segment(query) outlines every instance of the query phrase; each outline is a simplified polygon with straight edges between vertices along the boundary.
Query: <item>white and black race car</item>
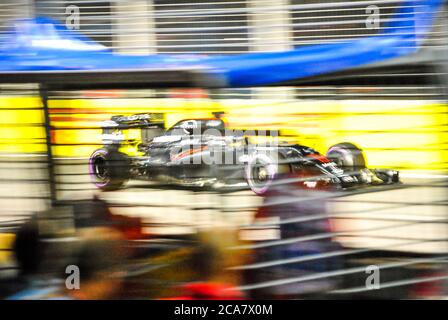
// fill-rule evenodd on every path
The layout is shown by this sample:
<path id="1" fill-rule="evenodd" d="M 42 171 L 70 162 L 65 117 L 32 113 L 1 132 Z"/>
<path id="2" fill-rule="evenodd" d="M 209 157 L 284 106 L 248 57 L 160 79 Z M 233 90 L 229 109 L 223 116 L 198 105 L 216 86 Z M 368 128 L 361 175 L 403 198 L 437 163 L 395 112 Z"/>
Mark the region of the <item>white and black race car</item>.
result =
<path id="1" fill-rule="evenodd" d="M 274 138 L 263 144 L 251 144 L 248 137 L 241 132 L 227 129 L 224 122 L 219 116 L 209 119 L 188 119 L 180 121 L 166 131 L 164 128 L 163 115 L 152 113 L 127 116 L 115 116 L 103 123 L 103 147 L 93 152 L 89 160 L 90 174 L 95 185 L 102 190 L 113 190 L 121 188 L 129 179 L 142 179 L 185 186 L 212 187 L 239 185 L 245 185 L 257 194 L 264 194 L 280 176 L 293 177 L 306 188 L 315 188 L 321 186 L 343 189 L 362 185 L 399 183 L 399 173 L 395 170 L 366 168 L 366 162 L 362 150 L 351 143 L 342 143 L 332 146 L 324 156 L 311 148 L 301 145 L 276 142 Z M 129 155 L 121 151 L 123 146 L 134 142 L 126 140 L 123 131 L 137 127 L 142 133 L 137 146 L 139 155 Z"/>

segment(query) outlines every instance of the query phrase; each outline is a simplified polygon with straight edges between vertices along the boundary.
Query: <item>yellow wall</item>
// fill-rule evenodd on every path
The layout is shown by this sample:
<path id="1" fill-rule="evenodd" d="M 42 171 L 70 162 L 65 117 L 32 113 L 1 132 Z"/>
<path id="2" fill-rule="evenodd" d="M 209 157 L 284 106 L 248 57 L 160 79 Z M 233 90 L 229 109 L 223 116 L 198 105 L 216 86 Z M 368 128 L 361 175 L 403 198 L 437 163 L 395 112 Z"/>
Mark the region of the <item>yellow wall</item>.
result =
<path id="1" fill-rule="evenodd" d="M 11 263 L 12 257 L 12 253 L 10 250 L 12 247 L 15 237 L 15 235 L 11 233 L 0 233 L 0 265 L 5 264 Z"/>
<path id="2" fill-rule="evenodd" d="M 209 117 L 212 111 L 225 111 L 230 127 L 241 129 L 277 129 L 284 136 L 283 140 L 296 141 L 315 148 L 322 152 L 335 143 L 347 141 L 352 142 L 364 148 L 370 167 L 392 167 L 414 169 L 447 169 L 448 152 L 442 149 L 447 148 L 447 112 L 446 105 L 421 101 L 387 100 L 298 101 L 246 100 L 168 99 L 73 99 L 50 101 L 53 123 L 56 128 L 61 127 L 84 128 L 77 130 L 57 130 L 55 136 L 56 142 L 60 144 L 81 144 L 74 146 L 55 146 L 53 151 L 56 156 L 86 157 L 101 143 L 100 135 L 101 130 L 92 128 L 115 114 L 130 114 L 140 112 L 165 112 L 167 127 L 184 118 Z M 41 106 L 38 98 L 9 97 L 0 97 L 0 152 L 6 153 L 29 152 L 45 152 L 44 128 L 34 125 L 43 121 L 42 110 L 26 110 L 28 108 Z"/>
<path id="3" fill-rule="evenodd" d="M 14 153 L 31 152 L 29 153 L 45 152 L 46 148 L 45 141 L 45 131 L 42 125 L 44 118 L 41 108 L 41 103 L 39 98 L 35 97 L 0 97 L 0 152 L 5 153 Z"/>

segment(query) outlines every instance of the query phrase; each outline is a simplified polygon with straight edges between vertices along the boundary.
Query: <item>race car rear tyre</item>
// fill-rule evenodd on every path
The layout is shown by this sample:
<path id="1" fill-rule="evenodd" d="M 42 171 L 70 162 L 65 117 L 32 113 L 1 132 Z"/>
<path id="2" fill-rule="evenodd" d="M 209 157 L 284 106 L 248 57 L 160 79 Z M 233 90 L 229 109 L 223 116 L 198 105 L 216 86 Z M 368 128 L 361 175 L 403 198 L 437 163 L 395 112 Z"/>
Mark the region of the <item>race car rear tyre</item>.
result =
<path id="1" fill-rule="evenodd" d="M 279 155 L 278 159 L 273 159 L 269 156 L 265 154 L 256 154 L 250 158 L 248 162 L 245 167 L 245 177 L 248 185 L 252 191 L 258 195 L 262 195 L 266 193 L 278 175 L 282 173 L 289 173 L 290 169 L 289 165 L 285 164 L 281 164 L 281 158 Z"/>
<path id="2" fill-rule="evenodd" d="M 345 171 L 358 171 L 366 168 L 366 163 L 364 155 L 362 149 L 351 143 L 345 143 L 337 144 L 329 148 L 327 152 L 326 157 L 330 160 L 336 163 L 339 167 Z"/>
<path id="3" fill-rule="evenodd" d="M 93 152 L 89 160 L 89 172 L 92 180 L 96 187 L 101 188 L 99 189 L 110 191 L 119 189 L 126 183 L 130 175 L 130 160 L 128 156 L 120 152 L 113 150 L 99 149 Z"/>

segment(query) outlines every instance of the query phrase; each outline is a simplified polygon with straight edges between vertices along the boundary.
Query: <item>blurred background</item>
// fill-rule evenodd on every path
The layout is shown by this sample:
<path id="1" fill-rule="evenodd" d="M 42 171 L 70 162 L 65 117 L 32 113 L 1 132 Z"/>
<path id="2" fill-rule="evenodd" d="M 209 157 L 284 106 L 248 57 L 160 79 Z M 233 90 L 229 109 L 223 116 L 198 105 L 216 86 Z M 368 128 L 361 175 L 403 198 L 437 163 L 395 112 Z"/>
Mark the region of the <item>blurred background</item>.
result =
<path id="1" fill-rule="evenodd" d="M 437 62 L 433 67 L 382 74 L 362 74 L 350 81 L 335 80 L 321 85 L 219 89 L 166 89 L 50 91 L 46 115 L 37 85 L 0 85 L 0 297 L 29 298 L 122 299 L 219 298 L 329 298 L 348 299 L 447 298 L 448 226 L 447 222 L 448 98 L 448 15 L 446 3 L 423 45 L 431 50 Z M 243 130 L 263 129 L 279 131 L 281 140 L 306 145 L 324 153 L 333 144 L 349 141 L 363 147 L 369 167 L 399 169 L 403 185 L 386 189 L 376 188 L 337 196 L 324 191 L 309 192 L 280 184 L 274 194 L 262 197 L 247 190 L 215 191 L 162 186 L 154 183 L 132 181 L 122 190 L 101 193 L 90 181 L 87 164 L 89 155 L 102 144 L 100 122 L 113 116 L 149 112 L 163 113 L 166 128 L 183 119 L 209 117 L 215 111 L 224 111 L 229 127 Z M 306 45 L 339 42 L 375 35 L 402 2 L 398 1 L 232 0 L 117 0 L 113 1 L 2 0 L 0 4 L 0 41 L 14 19 L 49 16 L 63 24 L 74 14 L 79 14 L 79 32 L 119 53 L 136 54 L 178 53 L 199 54 L 230 54 L 287 50 Z M 85 283 L 81 275 L 81 290 L 68 290 L 65 286 L 67 265 L 76 265 L 86 271 Z M 380 288 L 374 290 L 365 286 L 369 265 L 380 270 Z M 380 10 L 380 28 L 369 28 L 365 22 L 372 10 Z M 139 132 L 130 130 L 129 137 L 138 139 Z"/>

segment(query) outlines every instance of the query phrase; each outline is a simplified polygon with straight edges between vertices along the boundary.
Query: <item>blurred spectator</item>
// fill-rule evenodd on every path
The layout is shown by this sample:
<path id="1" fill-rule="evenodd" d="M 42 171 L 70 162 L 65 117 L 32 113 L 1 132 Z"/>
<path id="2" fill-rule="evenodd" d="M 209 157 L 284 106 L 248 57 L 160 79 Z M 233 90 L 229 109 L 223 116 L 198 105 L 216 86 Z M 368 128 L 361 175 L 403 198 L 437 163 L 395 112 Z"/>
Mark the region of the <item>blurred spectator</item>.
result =
<path id="1" fill-rule="evenodd" d="M 74 213 L 75 225 L 77 229 L 82 229 L 96 227 L 109 227 L 121 233 L 126 240 L 141 239 L 147 236 L 142 233 L 142 226 L 140 218 L 123 216 L 118 214 L 112 213 L 109 205 L 104 201 L 95 196 L 92 200 L 80 201 L 74 203 Z"/>
<path id="2" fill-rule="evenodd" d="M 275 183 L 264 196 L 263 203 L 256 214 L 254 224 L 258 234 L 257 241 L 265 241 L 268 245 L 264 247 L 255 249 L 253 253 L 254 263 L 263 262 L 263 263 L 276 262 L 270 266 L 260 266 L 247 270 L 246 279 L 248 283 L 261 283 L 274 280 L 288 279 L 317 274 L 339 269 L 340 259 L 333 257 L 324 257 L 323 254 L 338 250 L 340 245 L 332 239 L 330 222 L 328 217 L 329 207 L 325 199 L 329 195 L 329 191 L 322 190 L 317 187 L 310 189 L 301 183 L 282 182 L 298 178 L 284 175 L 278 177 Z M 324 277 L 320 279 L 301 281 L 268 287 L 250 292 L 253 298 L 297 298 L 311 296 L 319 297 L 319 295 L 333 288 L 336 284 L 332 278 Z M 305 259 L 296 262 L 290 259 Z M 266 236 L 260 238 L 260 232 Z"/>
<path id="3" fill-rule="evenodd" d="M 37 221 L 37 217 L 33 216 L 29 221 L 23 224 L 17 232 L 13 248 L 19 269 L 19 274 L 25 281 L 29 278 L 32 278 L 37 272 L 43 256 L 43 244 L 39 240 L 39 233 Z"/>
<path id="4" fill-rule="evenodd" d="M 20 228 L 16 236 L 14 251 L 19 269 L 19 278 L 15 287 L 16 294 L 12 295 L 9 299 L 107 299 L 114 298 L 118 294 L 124 274 L 121 267 L 129 256 L 128 246 L 123 245 L 125 240 L 136 238 L 141 235 L 141 225 L 139 220 L 111 214 L 109 207 L 105 202 L 96 198 L 92 200 L 78 202 L 68 206 L 58 208 L 34 217 Z M 69 275 L 65 273 L 67 265 L 74 265 L 78 267 L 80 272 L 80 290 L 66 288 L 65 279 Z M 65 223 L 59 222 L 65 216 Z M 74 225 L 75 229 L 69 226 Z"/>
<path id="5" fill-rule="evenodd" d="M 225 272 L 224 268 L 225 262 L 225 256 L 221 252 L 220 248 L 215 245 L 206 237 L 201 237 L 198 245 L 194 248 L 186 267 L 194 270 L 199 280 L 182 285 L 178 288 L 183 294 L 169 299 L 178 300 L 238 300 L 244 298 L 243 293 L 237 290 L 234 285 L 217 279 Z"/>
<path id="6" fill-rule="evenodd" d="M 40 267 L 44 260 L 44 255 L 45 249 L 44 244 L 41 240 L 39 233 L 38 220 L 37 216 L 33 216 L 29 221 L 23 224 L 17 233 L 13 248 L 19 270 L 19 274 L 15 283 L 16 293 L 9 297 L 10 300 L 24 300 L 39 299 L 51 293 L 57 292 L 58 288 L 58 283 L 40 272 Z"/>
<path id="7" fill-rule="evenodd" d="M 80 274 L 80 285 L 79 289 L 63 289 L 62 291 L 68 298 L 79 300 L 95 300 L 114 299 L 120 294 L 123 278 L 125 274 L 122 268 L 123 264 L 120 246 L 115 240 L 110 239 L 92 240 L 84 241 L 77 257 L 77 261 L 73 264 L 79 268 Z M 99 232 L 106 232 L 106 236 L 109 231 L 103 230 Z"/>

